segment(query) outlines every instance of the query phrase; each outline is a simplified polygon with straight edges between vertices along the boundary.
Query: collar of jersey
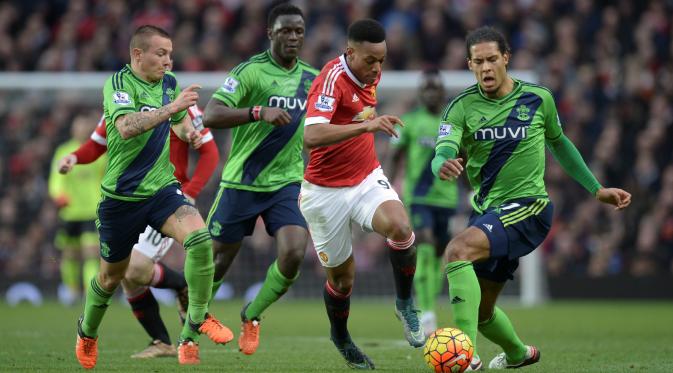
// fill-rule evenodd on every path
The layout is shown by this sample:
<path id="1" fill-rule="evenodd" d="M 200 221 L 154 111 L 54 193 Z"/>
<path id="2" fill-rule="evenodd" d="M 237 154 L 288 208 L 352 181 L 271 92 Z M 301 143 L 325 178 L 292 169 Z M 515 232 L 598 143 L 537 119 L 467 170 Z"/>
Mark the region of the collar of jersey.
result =
<path id="1" fill-rule="evenodd" d="M 157 82 L 153 83 L 147 82 L 149 81 L 144 80 L 135 74 L 135 73 L 131 67 L 130 64 L 126 64 L 125 68 L 129 71 L 132 77 L 139 82 L 145 85 L 150 86 L 156 86 L 156 85 L 161 83 L 161 80 Z"/>
<path id="2" fill-rule="evenodd" d="M 288 69 L 279 64 L 273 57 L 272 53 L 271 52 L 269 48 L 265 53 L 267 54 L 268 58 L 272 65 L 276 66 L 278 68 L 282 71 L 289 74 L 293 73 L 298 67 L 300 63 L 298 58 L 296 58 L 295 65 L 290 69 Z"/>
<path id="3" fill-rule="evenodd" d="M 519 80 L 512 77 L 514 84 L 513 90 L 509 93 L 501 98 L 493 99 L 484 94 L 479 83 L 477 83 L 477 86 L 479 94 L 485 99 L 489 101 L 500 103 L 505 101 L 520 91 L 522 86 L 521 82 Z"/>
<path id="4" fill-rule="evenodd" d="M 358 78 L 353 74 L 349 67 L 345 58 L 345 54 L 343 54 L 338 58 L 340 58 L 341 64 L 344 68 L 345 71 L 350 79 L 357 85 L 361 88 L 365 88 L 366 85 L 364 83 L 360 82 Z"/>

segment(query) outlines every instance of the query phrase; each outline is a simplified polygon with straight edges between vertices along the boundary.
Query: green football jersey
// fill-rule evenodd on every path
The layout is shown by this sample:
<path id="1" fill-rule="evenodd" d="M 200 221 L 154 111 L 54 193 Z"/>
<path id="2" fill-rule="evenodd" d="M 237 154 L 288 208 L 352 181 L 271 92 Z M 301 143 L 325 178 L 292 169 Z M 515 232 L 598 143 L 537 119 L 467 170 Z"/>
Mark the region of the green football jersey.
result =
<path id="1" fill-rule="evenodd" d="M 261 120 L 257 122 L 237 126 L 232 129 L 232 144 L 228 159 L 222 173 L 221 186 L 231 188 L 262 192 L 274 191 L 286 185 L 303 181 L 304 163 L 302 155 L 303 145 L 303 123 L 306 111 L 307 93 L 318 71 L 299 59 L 292 69 L 288 70 L 278 64 L 267 50 L 240 64 L 231 71 L 221 87 L 213 94 L 214 98 L 233 108 L 242 108 L 255 106 L 278 107 L 287 110 L 292 118 L 291 123 L 284 126 L 274 126 Z"/>
<path id="2" fill-rule="evenodd" d="M 504 97 L 497 99 L 490 99 L 483 93 L 478 85 L 468 88 L 455 98 L 446 108 L 442 117 L 436 149 L 449 146 L 457 152 L 461 146 L 466 150 L 467 160 L 466 171 L 468 179 L 475 192 L 472 204 L 476 211 L 480 211 L 491 206 L 497 206 L 508 200 L 527 197 L 547 197 L 543 178 L 545 170 L 545 140 L 558 138 L 562 133 L 561 124 L 551 92 L 546 88 L 514 79 L 514 90 Z"/>
<path id="3" fill-rule="evenodd" d="M 66 175 L 59 174 L 58 169 L 58 161 L 65 156 L 76 150 L 81 144 L 75 140 L 71 140 L 58 146 L 53 157 L 51 170 L 48 182 L 49 195 L 53 198 L 66 197 L 68 201 L 67 205 L 59 210 L 59 217 L 65 221 L 83 221 L 96 219 L 96 210 L 100 197 L 99 187 L 102 180 L 107 162 L 107 156 L 104 154 L 94 162 L 90 164 L 76 166 Z"/>
<path id="4" fill-rule="evenodd" d="M 171 124 L 179 123 L 186 114 L 186 110 L 181 111 L 156 127 L 137 136 L 124 140 L 114 124 L 119 116 L 130 113 L 156 110 L 174 100 L 180 92 L 175 76 L 171 72 L 167 72 L 160 82 L 150 83 L 133 74 L 130 65 L 126 66 L 107 80 L 104 87 L 103 99 L 107 136 L 107 143 L 109 162 L 101 188 L 104 195 L 113 198 L 130 201 L 139 201 L 150 197 L 165 186 L 178 182 L 174 176 L 174 167 L 169 159 L 169 134 Z"/>
<path id="5" fill-rule="evenodd" d="M 440 115 L 431 114 L 425 107 L 420 107 L 400 117 L 405 126 L 398 128 L 398 138 L 391 136 L 391 144 L 395 147 L 406 152 L 406 162 L 403 192 L 403 199 L 407 205 L 418 204 L 449 208 L 455 208 L 458 200 L 458 191 L 456 182 L 448 183 L 437 178 L 432 174 L 431 162 L 435 154 L 435 146 Z"/>

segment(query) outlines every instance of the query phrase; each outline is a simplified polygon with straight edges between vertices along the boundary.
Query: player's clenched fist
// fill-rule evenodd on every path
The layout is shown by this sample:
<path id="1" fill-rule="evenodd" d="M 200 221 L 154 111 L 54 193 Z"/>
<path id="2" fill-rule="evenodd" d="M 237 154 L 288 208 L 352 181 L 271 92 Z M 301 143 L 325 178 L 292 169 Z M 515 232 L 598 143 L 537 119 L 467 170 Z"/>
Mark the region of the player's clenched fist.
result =
<path id="1" fill-rule="evenodd" d="M 196 104 L 198 100 L 199 96 L 197 91 L 202 87 L 196 84 L 193 84 L 181 91 L 177 98 L 172 102 L 173 108 L 172 112 L 176 113 L 186 109 Z"/>
<path id="2" fill-rule="evenodd" d="M 462 165 L 463 159 L 461 158 L 454 159 L 449 159 L 444 162 L 441 167 L 439 171 L 439 178 L 442 180 L 453 180 L 457 178 L 461 174 L 464 169 Z"/>
<path id="3" fill-rule="evenodd" d="M 285 110 L 275 107 L 262 107 L 260 114 L 262 120 L 273 125 L 278 126 L 282 126 L 286 125 L 290 123 L 292 118 L 290 114 Z"/>
<path id="4" fill-rule="evenodd" d="M 391 115 L 382 115 L 370 121 L 366 122 L 366 132 L 383 132 L 390 136 L 395 137 L 399 137 L 395 129 L 395 125 L 404 126 L 403 122 L 398 117 Z"/>
<path id="5" fill-rule="evenodd" d="M 190 145 L 195 149 L 197 149 L 201 147 L 203 143 L 203 137 L 199 131 L 195 130 L 192 130 L 187 133 L 187 136 L 189 140 Z"/>
<path id="6" fill-rule="evenodd" d="M 629 206 L 631 202 L 631 194 L 621 189 L 617 188 L 600 188 L 596 193 L 596 198 L 600 201 L 604 203 L 614 205 L 616 210 L 621 210 Z"/>
<path id="7" fill-rule="evenodd" d="M 68 154 L 59 160 L 58 165 L 58 169 L 59 173 L 64 174 L 66 174 L 71 171 L 73 167 L 77 164 L 77 157 L 73 154 Z"/>

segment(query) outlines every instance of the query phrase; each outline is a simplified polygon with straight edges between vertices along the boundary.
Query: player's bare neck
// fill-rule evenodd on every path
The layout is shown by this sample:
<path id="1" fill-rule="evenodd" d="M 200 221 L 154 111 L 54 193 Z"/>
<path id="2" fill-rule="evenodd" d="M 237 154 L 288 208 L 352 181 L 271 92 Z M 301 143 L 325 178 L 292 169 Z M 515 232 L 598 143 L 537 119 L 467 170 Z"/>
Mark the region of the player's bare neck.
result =
<path id="1" fill-rule="evenodd" d="M 272 50 L 271 51 L 271 55 L 275 62 L 287 70 L 291 70 L 295 66 L 297 62 L 297 58 L 292 58 L 288 60 L 285 60 L 282 58 Z"/>
<path id="2" fill-rule="evenodd" d="M 348 68 L 357 79 L 359 82 L 363 82 L 363 80 L 358 74 L 355 70 L 353 70 L 351 66 L 352 64 L 352 58 L 351 56 L 347 54 L 345 60 Z"/>
<path id="3" fill-rule="evenodd" d="M 141 79 L 146 82 L 151 83 L 156 83 L 156 81 L 152 81 L 147 74 L 143 73 L 139 66 L 135 63 L 132 60 L 131 65 L 131 69 L 133 73 L 134 74 Z"/>
<path id="4" fill-rule="evenodd" d="M 514 88 L 514 82 L 512 78 L 508 75 L 496 92 L 495 92 L 491 94 L 487 93 L 487 97 L 491 98 L 492 99 L 499 99 L 506 96 L 512 92 Z"/>

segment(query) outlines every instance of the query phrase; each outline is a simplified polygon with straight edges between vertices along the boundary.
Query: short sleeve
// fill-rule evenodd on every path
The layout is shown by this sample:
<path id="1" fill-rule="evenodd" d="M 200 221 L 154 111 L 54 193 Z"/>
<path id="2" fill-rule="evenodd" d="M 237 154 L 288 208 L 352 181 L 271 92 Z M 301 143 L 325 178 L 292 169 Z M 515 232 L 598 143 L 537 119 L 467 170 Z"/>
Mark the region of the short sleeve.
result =
<path id="1" fill-rule="evenodd" d="M 306 126 L 315 124 L 326 123 L 330 123 L 337 109 L 341 96 L 341 89 L 338 83 L 338 78 L 340 74 L 326 74 L 330 77 L 325 80 L 325 72 L 322 72 L 314 81 L 309 92 L 307 103 L 307 113 L 304 123 Z"/>
<path id="2" fill-rule="evenodd" d="M 451 102 L 444 111 L 439 124 L 438 135 L 436 145 L 436 150 L 437 150 L 443 147 L 449 147 L 458 153 L 461 145 L 461 140 L 465 125 L 465 118 L 463 104 L 463 102 L 460 98 Z"/>
<path id="3" fill-rule="evenodd" d="M 124 82 L 123 74 L 117 73 L 106 81 L 103 92 L 103 100 L 107 116 L 113 125 L 116 122 L 117 118 L 125 114 L 131 113 L 136 111 L 135 106 L 135 90 L 133 85 L 126 82 Z"/>
<path id="4" fill-rule="evenodd" d="M 222 84 L 213 95 L 214 98 L 222 102 L 229 107 L 237 107 L 240 103 L 248 94 L 254 86 L 254 76 L 253 69 L 244 69 L 244 63 L 239 65 L 230 72 Z"/>
<path id="5" fill-rule="evenodd" d="M 544 116 L 545 136 L 546 139 L 551 140 L 557 139 L 563 132 L 561 121 L 554 101 L 553 96 L 548 92 L 544 92 L 548 94 L 543 94 L 543 112 Z"/>

